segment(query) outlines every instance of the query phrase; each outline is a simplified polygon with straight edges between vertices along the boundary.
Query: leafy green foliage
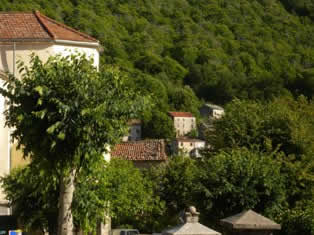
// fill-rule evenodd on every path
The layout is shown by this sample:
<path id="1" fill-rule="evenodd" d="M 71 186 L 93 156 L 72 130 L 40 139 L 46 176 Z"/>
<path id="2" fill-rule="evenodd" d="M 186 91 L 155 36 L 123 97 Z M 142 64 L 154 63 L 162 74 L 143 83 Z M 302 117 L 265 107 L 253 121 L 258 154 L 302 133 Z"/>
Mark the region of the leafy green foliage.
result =
<path id="1" fill-rule="evenodd" d="M 59 233 L 61 233 L 61 226 L 65 226 L 65 230 L 72 229 L 72 219 L 63 220 L 63 208 L 70 208 L 74 191 L 75 173 L 82 168 L 86 170 L 102 164 L 103 154 L 108 151 L 108 146 L 117 143 L 127 130 L 127 121 L 135 117 L 136 113 L 142 110 L 147 102 L 145 97 L 141 97 L 132 88 L 128 86 L 126 77 L 121 76 L 117 70 L 113 69 L 99 72 L 93 65 L 93 61 L 88 60 L 85 55 L 74 54 L 65 57 L 57 56 L 48 58 L 48 62 L 44 63 L 36 55 L 31 57 L 30 68 L 20 62 L 18 67 L 23 76 L 21 80 L 10 75 L 5 88 L 0 88 L 0 93 L 8 99 L 9 106 L 5 113 L 6 125 L 12 128 L 12 137 L 17 140 L 18 146 L 22 148 L 25 157 L 29 157 L 33 160 L 39 162 L 46 169 L 56 169 L 60 179 L 59 183 L 61 187 L 59 201 Z M 70 209 L 65 211 L 72 218 Z M 105 213 L 98 210 L 100 216 Z M 63 200 L 67 197 L 68 204 Z"/>
<path id="2" fill-rule="evenodd" d="M 303 201 L 299 203 L 298 204 L 295 208 L 285 211 L 286 212 L 281 215 L 283 217 L 281 218 L 282 224 L 282 231 L 278 234 L 288 235 L 307 234 L 311 235 L 314 234 L 314 229 L 313 212 L 314 214 L 313 207 L 313 201 L 311 200 Z"/>
<path id="3" fill-rule="evenodd" d="M 313 141 L 314 137 L 313 133 L 314 127 L 312 119 L 314 112 L 314 104 L 303 97 L 299 97 L 297 101 L 290 97 L 284 97 L 278 98 L 271 102 L 265 103 L 250 101 L 235 100 L 226 106 L 226 114 L 222 119 L 218 120 L 214 123 L 216 131 L 214 130 L 208 138 L 216 149 L 225 148 L 240 147 L 244 146 L 248 147 L 254 145 L 259 146 L 262 151 L 270 151 L 278 149 L 288 155 L 294 155 L 300 158 L 302 155 L 311 154 L 314 149 Z"/>
<path id="4" fill-rule="evenodd" d="M 196 202 L 202 213 L 206 221 L 212 221 L 213 225 L 218 222 L 219 219 L 236 214 L 245 209 L 252 209 L 269 217 L 273 217 L 282 211 L 287 205 L 286 200 L 285 178 L 281 170 L 282 164 L 280 160 L 280 154 L 276 153 L 271 154 L 267 153 L 263 153 L 245 148 L 240 148 L 229 151 L 231 152 L 222 151 L 200 162 L 199 167 L 203 167 L 200 173 L 200 187 Z"/>
<path id="5" fill-rule="evenodd" d="M 72 206 L 73 210 L 74 220 L 77 227 L 87 231 L 93 231 L 96 227 L 97 222 L 103 219 L 106 215 L 111 216 L 115 225 L 123 225 L 127 223 L 135 224 L 146 220 L 147 215 L 153 211 L 157 212 L 162 209 L 162 205 L 153 195 L 151 182 L 144 178 L 141 172 L 134 167 L 132 163 L 122 160 L 112 159 L 110 163 L 103 161 L 103 165 L 95 164 L 93 169 L 82 169 L 77 176 L 76 189 Z M 53 171 L 43 170 L 43 166 L 34 161 L 23 169 L 16 169 L 7 176 L 0 179 L 7 197 L 12 205 L 14 205 L 14 211 L 27 229 L 39 229 L 43 231 L 48 228 L 51 234 L 55 234 L 57 219 L 58 208 L 56 203 L 59 195 L 59 179 Z"/>
<path id="6" fill-rule="evenodd" d="M 25 71 L 21 80 L 10 76 L 6 89 L 0 91 L 5 97 L 9 98 L 9 107 L 5 114 L 8 127 L 14 127 L 12 135 L 18 141 L 19 147 L 23 146 L 24 155 L 34 158 L 44 158 L 61 169 L 73 165 L 77 167 L 102 158 L 102 153 L 107 151 L 106 143 L 110 145 L 116 143 L 126 130 L 126 123 L 134 113 L 140 110 L 143 106 L 144 99 L 138 98 L 135 92 L 126 85 L 126 78 L 120 76 L 118 71 L 114 69 L 98 72 L 84 56 L 78 55 L 73 55 L 65 57 L 50 57 L 46 63 L 42 63 L 36 55 L 32 57 L 30 68 L 25 67 L 21 62 L 19 66 L 21 71 Z"/>
<path id="7" fill-rule="evenodd" d="M 205 159 L 197 160 L 177 156 L 170 159 L 168 163 L 149 170 L 146 176 L 155 181 L 154 191 L 166 205 L 166 209 L 159 221 L 160 225 L 156 228 L 162 229 L 170 225 L 174 225 L 178 224 L 178 217 L 182 211 L 192 205 L 196 206 L 201 213 L 201 222 L 215 228 L 220 219 L 238 213 L 244 209 L 253 209 L 268 216 L 273 218 L 287 208 L 285 183 L 286 175 L 282 173 L 282 167 L 281 154 L 273 152 L 273 154 L 263 153 L 245 148 L 240 148 L 228 152 L 224 151 L 216 153 Z"/>
<path id="8" fill-rule="evenodd" d="M 32 1 L 22 0 L 14 1 L 4 0 L 0 7 L 1 11 L 16 10 L 28 10 L 37 9 L 51 17 L 98 38 L 105 49 L 101 59 L 103 64 L 111 64 L 118 65 L 124 71 L 137 77 L 145 77 L 149 76 L 161 81 L 166 86 L 173 85 L 181 88 L 185 85 L 190 85 L 200 98 L 217 103 L 225 103 L 230 101 L 235 97 L 243 99 L 267 99 L 284 94 L 289 90 L 293 93 L 310 95 L 306 92 L 313 89 L 313 84 L 309 82 L 310 87 L 306 86 L 297 86 L 303 79 L 301 75 L 309 69 L 313 69 L 313 20 L 314 13 L 312 0 L 247 0 L 239 2 L 235 1 L 180 0 L 126 1 L 96 0 L 92 1 L 74 0 L 36 0 Z M 168 97 L 172 96 L 173 92 L 168 90 Z"/>
<path id="9" fill-rule="evenodd" d="M 25 168 L 21 169 L 14 169 L 9 175 L 0 178 L 0 181 L 7 198 L 12 206 L 14 206 L 14 213 L 19 216 L 19 219 L 27 231 L 28 229 L 44 231 L 47 230 L 52 234 L 56 234 L 57 218 L 57 207 L 56 203 L 59 195 L 58 190 L 58 185 L 59 177 L 53 174 L 49 171 L 43 169 L 41 165 L 34 161 Z"/>
<path id="10" fill-rule="evenodd" d="M 160 231 L 170 224 L 174 225 L 178 223 L 177 218 L 178 213 L 189 206 L 190 206 L 193 201 L 193 194 L 195 187 L 195 183 L 197 180 L 197 171 L 196 165 L 194 160 L 187 158 L 178 156 L 171 158 L 167 164 L 162 164 L 154 168 L 152 168 L 146 173 L 148 178 L 154 182 L 154 193 L 160 197 L 160 200 L 164 201 L 167 209 L 163 212 L 163 216 L 159 218 L 159 223 L 155 229 Z"/>

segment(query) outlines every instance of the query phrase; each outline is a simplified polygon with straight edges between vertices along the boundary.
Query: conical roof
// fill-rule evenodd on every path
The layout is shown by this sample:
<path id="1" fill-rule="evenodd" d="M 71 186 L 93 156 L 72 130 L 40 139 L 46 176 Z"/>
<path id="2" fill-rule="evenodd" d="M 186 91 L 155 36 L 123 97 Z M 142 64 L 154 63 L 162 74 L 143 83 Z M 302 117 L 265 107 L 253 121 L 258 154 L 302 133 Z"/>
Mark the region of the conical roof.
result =
<path id="1" fill-rule="evenodd" d="M 232 229 L 240 229 L 259 230 L 280 230 L 281 226 L 280 225 L 265 217 L 257 213 L 252 210 L 248 210 L 238 214 L 221 220 L 221 224 Z"/>

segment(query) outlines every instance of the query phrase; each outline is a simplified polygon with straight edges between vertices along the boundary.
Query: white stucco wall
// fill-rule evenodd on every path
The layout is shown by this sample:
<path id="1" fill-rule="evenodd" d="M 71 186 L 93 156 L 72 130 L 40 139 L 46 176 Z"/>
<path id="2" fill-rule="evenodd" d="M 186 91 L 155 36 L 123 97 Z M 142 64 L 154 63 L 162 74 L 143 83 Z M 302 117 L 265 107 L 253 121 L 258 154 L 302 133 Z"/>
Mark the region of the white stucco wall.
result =
<path id="1" fill-rule="evenodd" d="M 62 44 L 55 44 L 51 42 L 44 43 L 16 43 L 15 54 L 15 61 L 21 60 L 26 64 L 24 65 L 29 65 L 30 59 L 30 54 L 34 53 L 39 56 L 41 60 L 45 62 L 50 56 L 60 54 L 66 56 L 72 53 L 80 53 L 85 54 L 89 58 L 93 58 L 95 67 L 99 68 L 98 67 L 99 63 L 99 53 L 97 48 L 90 48 L 79 46 L 74 46 Z M 0 44 L 0 71 L 8 72 L 13 73 L 13 54 L 14 56 L 13 49 L 14 47 L 12 43 Z M 20 76 L 17 70 L 16 68 L 16 76 Z"/>
<path id="2" fill-rule="evenodd" d="M 196 118 L 194 117 L 174 117 L 174 126 L 176 131 L 176 135 L 177 137 L 186 135 L 188 133 L 194 129 L 196 129 Z"/>
<path id="3" fill-rule="evenodd" d="M 34 53 L 39 56 L 42 61 L 46 61 L 49 57 L 53 55 L 60 54 L 64 56 L 77 52 L 86 54 L 88 58 L 93 58 L 95 67 L 99 67 L 99 53 L 97 48 L 93 47 L 89 48 L 84 46 L 73 45 L 57 44 L 50 42 L 43 42 L 39 43 L 16 43 L 15 52 L 15 61 L 21 60 L 26 64 L 24 65 L 29 65 L 30 59 L 30 55 Z M 2 113 L 4 108 L 4 98 L 0 95 L 0 176 L 9 173 L 10 169 L 10 153 L 9 130 L 4 127 L 5 122 L 4 117 Z M 0 71 L 6 72 L 13 73 L 13 60 L 13 49 L 14 48 L 13 43 L 0 43 Z M 4 200 L 4 195 L 0 188 L 0 205 Z M 16 76 L 18 77 L 22 76 L 18 72 L 17 66 L 15 66 Z M 1 81 L 0 85 L 1 87 L 2 83 Z"/>

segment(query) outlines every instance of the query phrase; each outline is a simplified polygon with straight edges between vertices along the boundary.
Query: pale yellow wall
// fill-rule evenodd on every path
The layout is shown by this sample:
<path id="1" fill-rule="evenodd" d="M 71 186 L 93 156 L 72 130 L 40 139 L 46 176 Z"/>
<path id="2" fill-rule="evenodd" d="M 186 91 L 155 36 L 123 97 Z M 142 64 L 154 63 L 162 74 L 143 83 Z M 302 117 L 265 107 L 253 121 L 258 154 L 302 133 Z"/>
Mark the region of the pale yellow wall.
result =
<path id="1" fill-rule="evenodd" d="M 98 67 L 99 63 L 99 54 L 97 48 L 91 48 L 76 46 L 57 44 L 50 42 L 43 43 L 16 43 L 15 54 L 16 62 L 19 60 L 24 61 L 25 65 L 29 65 L 30 57 L 31 54 L 34 53 L 39 56 L 42 61 L 47 61 L 48 57 L 53 55 L 60 54 L 63 56 L 66 56 L 72 53 L 76 53 L 76 52 L 85 54 L 89 58 L 93 58 L 95 67 Z M 0 46 L 0 70 L 7 72 L 13 73 L 13 51 L 14 45 L 11 43 L 2 43 Z M 16 76 L 20 76 L 18 72 L 16 67 Z"/>
<path id="2" fill-rule="evenodd" d="M 15 49 L 15 61 L 21 60 L 26 64 L 24 65 L 29 65 L 30 59 L 30 55 L 34 53 L 39 56 L 42 61 L 46 61 L 48 57 L 53 55 L 60 54 L 64 56 L 77 52 L 86 54 L 90 58 L 94 58 L 94 64 L 98 69 L 99 63 L 99 54 L 97 48 L 89 48 L 78 46 L 74 46 L 62 44 L 57 44 L 52 42 L 30 43 L 25 43 L 17 42 Z M 9 173 L 10 169 L 19 166 L 27 164 L 27 161 L 23 160 L 21 152 L 16 150 L 13 144 L 10 148 L 9 135 L 9 130 L 3 126 L 5 122 L 2 112 L 4 108 L 4 100 L 2 96 L 0 96 L 0 176 L 2 176 Z M 0 43 L 0 71 L 6 72 L 13 73 L 13 54 L 14 56 L 13 49 L 14 48 L 13 43 Z M 0 188 L 0 204 L 4 199 L 4 195 Z M 20 74 L 18 72 L 17 66 L 15 66 L 15 75 L 20 78 Z M 10 155 L 10 150 L 11 152 L 11 158 Z"/>
<path id="3" fill-rule="evenodd" d="M 2 114 L 5 107 L 4 99 L 1 95 L 0 98 L 0 146 L 0 177 L 5 175 L 9 173 L 10 168 L 9 153 L 9 131 L 8 129 L 4 127 L 5 120 L 3 115 Z M 5 197 L 0 186 L 0 204 L 4 204 L 5 202 Z M 0 80 L 0 86 L 4 85 L 3 84 L 3 80 Z"/>
<path id="4" fill-rule="evenodd" d="M 174 125 L 176 132 L 176 137 L 183 136 L 188 133 L 192 130 L 196 128 L 196 121 L 195 117 L 174 117 Z"/>

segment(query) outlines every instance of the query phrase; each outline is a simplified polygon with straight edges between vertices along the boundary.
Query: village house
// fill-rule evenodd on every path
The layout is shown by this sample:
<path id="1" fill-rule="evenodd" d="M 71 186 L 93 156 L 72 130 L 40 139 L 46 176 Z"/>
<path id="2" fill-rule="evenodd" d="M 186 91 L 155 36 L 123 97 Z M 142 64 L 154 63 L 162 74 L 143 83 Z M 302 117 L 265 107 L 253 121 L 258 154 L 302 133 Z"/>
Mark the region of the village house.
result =
<path id="1" fill-rule="evenodd" d="M 22 61 L 25 65 L 29 65 L 30 59 L 30 55 L 33 53 L 39 56 L 42 61 L 46 61 L 49 56 L 57 55 L 66 56 L 72 53 L 79 53 L 84 54 L 89 58 L 93 60 L 94 66 L 98 68 L 99 64 L 99 55 L 100 45 L 98 41 L 89 35 L 79 32 L 65 25 L 55 21 L 43 15 L 37 11 L 32 12 L 4 12 L 0 13 L 0 85 L 2 88 L 8 72 L 17 77 L 21 76 L 16 67 L 16 61 Z M 9 129 L 4 126 L 5 122 L 3 111 L 5 108 L 5 99 L 0 94 L 0 176 L 7 174 L 15 167 L 21 165 L 26 164 L 20 152 L 15 149 L 15 144 L 10 143 Z M 0 187 L 0 215 L 10 215 L 11 211 L 5 198 L 4 194 Z"/>
<path id="2" fill-rule="evenodd" d="M 169 112 L 169 114 L 173 120 L 176 133 L 176 137 L 180 137 L 185 135 L 197 128 L 196 125 L 196 119 L 191 112 Z"/>
<path id="3" fill-rule="evenodd" d="M 204 104 L 199 110 L 202 117 L 212 119 L 220 119 L 224 114 L 225 113 L 223 108 L 217 105 L 206 103 L 208 104 Z"/>
<path id="4" fill-rule="evenodd" d="M 119 158 L 127 160 L 132 161 L 136 167 L 141 168 L 145 168 L 157 165 L 168 160 L 168 157 L 166 151 L 166 145 L 164 139 L 148 140 L 135 141 L 123 142 L 116 145 L 111 152 L 111 158 Z"/>
<path id="5" fill-rule="evenodd" d="M 127 135 L 122 138 L 122 141 L 126 142 L 127 141 L 136 141 L 141 140 L 141 132 L 142 134 L 141 127 L 141 120 L 135 119 L 133 119 L 128 122 L 129 131 Z"/>
<path id="6" fill-rule="evenodd" d="M 176 138 L 172 143 L 172 150 L 174 154 L 179 155 L 181 154 L 185 156 L 195 157 L 197 158 L 201 157 L 201 155 L 200 150 L 204 149 L 206 144 L 204 140 L 188 138 Z"/>

